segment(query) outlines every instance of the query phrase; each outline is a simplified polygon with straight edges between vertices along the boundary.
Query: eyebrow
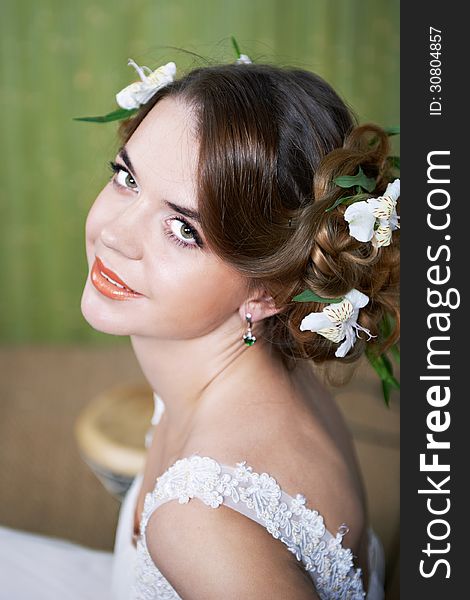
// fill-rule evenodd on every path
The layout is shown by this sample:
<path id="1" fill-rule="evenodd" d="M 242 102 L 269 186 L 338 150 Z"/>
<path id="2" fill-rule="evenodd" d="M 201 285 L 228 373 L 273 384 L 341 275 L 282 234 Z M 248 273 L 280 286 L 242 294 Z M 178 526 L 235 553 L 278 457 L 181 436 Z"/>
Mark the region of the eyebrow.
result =
<path id="1" fill-rule="evenodd" d="M 180 213 L 186 216 L 199 223 L 201 221 L 199 212 L 194 210 L 187 207 L 181 206 L 166 200 L 164 200 L 164 203 L 175 211 Z"/>
<path id="2" fill-rule="evenodd" d="M 165 199 L 164 202 L 167 206 L 173 210 L 182 214 L 199 223 L 201 221 L 199 212 L 188 207 L 182 206 L 171 202 Z M 118 156 L 122 158 L 123 161 L 135 177 L 138 178 L 127 151 L 125 145 L 119 149 Z"/>
<path id="3" fill-rule="evenodd" d="M 130 170 L 135 177 L 137 177 L 137 175 L 129 156 L 127 152 L 127 150 L 125 146 L 124 146 L 119 149 L 118 156 L 122 158 L 123 161 Z"/>

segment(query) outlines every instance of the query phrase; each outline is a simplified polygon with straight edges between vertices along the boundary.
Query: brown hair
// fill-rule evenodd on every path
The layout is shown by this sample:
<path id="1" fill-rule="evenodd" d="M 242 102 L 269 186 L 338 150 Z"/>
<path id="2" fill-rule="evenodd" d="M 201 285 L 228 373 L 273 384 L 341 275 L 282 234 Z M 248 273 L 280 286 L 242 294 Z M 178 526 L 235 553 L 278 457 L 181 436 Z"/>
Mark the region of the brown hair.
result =
<path id="1" fill-rule="evenodd" d="M 376 124 L 357 125 L 357 117 L 326 81 L 316 74 L 301 69 L 259 64 L 229 64 L 196 68 L 158 91 L 133 117 L 121 123 L 119 132 L 124 144 L 155 104 L 164 97 L 174 97 L 187 103 L 194 111 L 197 136 L 200 142 L 197 188 L 202 231 L 214 252 L 248 278 L 251 290 L 262 289 L 271 295 L 280 312 L 263 320 L 263 335 L 281 355 L 286 366 L 294 366 L 297 358 L 312 359 L 318 363 L 333 359 L 337 344 L 316 333 L 298 329 L 302 319 L 312 311 L 322 311 L 325 303 L 292 301 L 292 297 L 308 288 L 323 297 L 340 297 L 355 287 L 370 297 L 369 303 L 359 311 L 358 323 L 377 336 L 380 322 L 386 313 L 392 316 L 395 327 L 388 339 L 374 338 L 366 343 L 383 352 L 399 338 L 398 286 L 399 282 L 399 230 L 394 231 L 391 245 L 376 248 L 369 242 L 359 242 L 349 234 L 348 224 L 343 217 L 346 206 L 341 204 L 331 212 L 325 212 L 339 197 L 355 193 L 337 186 L 332 180 L 339 175 L 355 175 L 360 165 L 366 175 L 376 180 L 373 197 L 383 193 L 392 176 L 390 163 L 387 159 L 390 149 L 388 134 Z M 367 335 L 363 332 L 342 362 L 354 362 L 364 351 Z"/>

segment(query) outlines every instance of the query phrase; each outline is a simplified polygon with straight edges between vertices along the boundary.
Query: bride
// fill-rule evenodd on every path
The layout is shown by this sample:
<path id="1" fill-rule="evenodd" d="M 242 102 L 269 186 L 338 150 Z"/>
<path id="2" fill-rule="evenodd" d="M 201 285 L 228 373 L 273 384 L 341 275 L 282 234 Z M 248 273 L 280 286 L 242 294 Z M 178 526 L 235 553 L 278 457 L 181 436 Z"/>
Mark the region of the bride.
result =
<path id="1" fill-rule="evenodd" d="M 336 175 L 354 175 L 360 166 L 374 182 L 381 201 L 396 202 L 397 182 L 389 183 L 386 171 L 388 136 L 376 125 L 357 127 L 349 110 L 329 85 L 313 73 L 245 62 L 196 69 L 174 81 L 174 62 L 148 75 L 132 61 L 143 81 L 117 95 L 121 102 L 136 100 L 139 111 L 120 125 L 122 145 L 111 166 L 115 174 L 94 203 L 86 223 L 86 247 L 90 273 L 82 298 L 82 314 L 95 329 L 115 335 L 128 335 L 146 378 L 165 408 L 150 446 L 135 509 L 136 558 L 134 592 L 139 597 L 199 599 L 276 597 L 297 599 L 353 597 L 379 597 L 381 584 L 369 560 L 376 537 L 369 528 L 364 490 L 351 438 L 332 398 L 313 373 L 308 358 L 320 363 L 348 353 L 349 361 L 363 353 L 367 338 L 352 335 L 352 321 L 372 338 L 383 313 L 392 306 L 397 282 L 397 243 L 391 237 L 392 217 L 386 242 L 380 229 L 364 241 L 342 203 L 333 211 L 326 211 L 344 191 L 332 181 Z M 342 298 L 342 303 L 291 301 L 307 289 L 326 299 Z M 137 96 L 146 86 L 170 71 L 170 81 L 160 82 L 148 101 Z"/>
<path id="2" fill-rule="evenodd" d="M 359 126 L 354 115 L 327 82 L 311 72 L 252 63 L 247 57 L 234 64 L 196 68 L 176 80 L 173 62 L 152 73 L 132 62 L 142 80 L 118 95 L 123 111 L 130 111 L 120 127 L 121 145 L 111 164 L 113 176 L 94 202 L 86 220 L 86 251 L 89 270 L 81 301 L 81 312 L 92 327 L 108 334 L 128 336 L 160 410 L 142 474 L 136 479 L 122 507 L 115 550 L 114 597 L 197 600 L 252 598 L 306 599 L 383 598 L 383 549 L 369 522 L 364 487 L 351 436 L 332 397 L 313 370 L 313 363 L 345 364 L 356 360 L 367 348 L 397 341 L 398 327 L 387 341 L 379 337 L 379 322 L 387 312 L 397 317 L 398 245 L 396 206 L 400 184 L 388 172 L 389 137 L 381 127 L 370 124 Z M 351 190 L 340 186 L 335 177 L 365 175 Z M 371 179 L 375 185 L 364 194 L 359 185 Z M 386 207 L 378 219 L 369 208 Z M 353 197 L 328 210 L 340 198 Z"/>

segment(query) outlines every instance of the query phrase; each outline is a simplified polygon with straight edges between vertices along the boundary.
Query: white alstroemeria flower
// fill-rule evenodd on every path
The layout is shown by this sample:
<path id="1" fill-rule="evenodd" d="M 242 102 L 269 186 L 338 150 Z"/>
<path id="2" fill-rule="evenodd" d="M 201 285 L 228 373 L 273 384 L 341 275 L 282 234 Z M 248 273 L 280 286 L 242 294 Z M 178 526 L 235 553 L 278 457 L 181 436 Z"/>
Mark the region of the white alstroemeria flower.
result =
<path id="1" fill-rule="evenodd" d="M 158 68 L 154 71 L 145 66 L 139 67 L 132 59 L 128 59 L 128 64 L 134 67 L 142 81 L 135 82 L 121 90 L 116 96 L 116 101 L 120 107 L 128 110 L 136 108 L 145 103 L 152 97 L 157 90 L 173 81 L 176 73 L 176 66 L 174 62 L 170 62 Z"/>
<path id="2" fill-rule="evenodd" d="M 252 62 L 250 58 L 246 55 L 244 54 L 240 54 L 239 58 L 236 60 L 236 64 L 252 64 Z"/>
<path id="3" fill-rule="evenodd" d="M 355 332 L 358 338 L 359 336 L 358 330 L 364 330 L 369 336 L 368 340 L 372 337 L 378 337 L 371 334 L 369 330 L 363 327 L 357 323 L 359 309 L 365 306 L 369 301 L 369 297 L 356 289 L 353 289 L 346 294 L 342 302 L 330 304 L 323 309 L 321 313 L 317 312 L 312 312 L 303 319 L 300 325 L 300 330 L 316 332 L 334 342 L 339 342 L 345 339 L 344 343 L 335 351 L 335 356 L 340 357 L 344 357 L 355 342 Z"/>
<path id="4" fill-rule="evenodd" d="M 372 198 L 365 201 L 356 202 L 348 206 L 344 214 L 344 218 L 349 224 L 349 233 L 356 239 L 363 242 L 372 240 L 378 247 L 389 245 L 391 241 L 392 231 L 400 227 L 398 222 L 399 218 L 396 212 L 396 204 L 400 194 L 400 180 L 396 179 L 393 183 L 389 183 L 386 190 L 383 195 L 377 198 Z M 374 231 L 374 226 L 378 220 L 379 227 Z"/>

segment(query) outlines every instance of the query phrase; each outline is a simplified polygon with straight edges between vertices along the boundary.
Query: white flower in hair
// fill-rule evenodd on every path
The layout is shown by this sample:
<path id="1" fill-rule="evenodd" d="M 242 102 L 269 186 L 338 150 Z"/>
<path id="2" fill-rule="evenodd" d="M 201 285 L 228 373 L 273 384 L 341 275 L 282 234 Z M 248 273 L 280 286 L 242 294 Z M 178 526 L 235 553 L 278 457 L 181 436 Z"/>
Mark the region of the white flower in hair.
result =
<path id="1" fill-rule="evenodd" d="M 393 183 L 389 183 L 383 195 L 377 198 L 373 198 L 363 201 L 356 202 L 348 206 L 344 214 L 344 218 L 349 224 L 349 233 L 357 240 L 364 242 L 372 240 L 378 247 L 389 245 L 391 241 L 392 231 L 400 227 L 398 222 L 399 218 L 396 212 L 396 204 L 400 194 L 400 180 L 396 179 Z M 374 230 L 374 226 L 378 221 L 378 228 Z"/>
<path id="2" fill-rule="evenodd" d="M 174 62 L 170 62 L 158 68 L 154 71 L 145 66 L 139 67 L 132 59 L 128 59 L 128 64 L 134 67 L 142 81 L 135 82 L 129 85 L 116 94 L 116 101 L 120 107 L 128 110 L 136 108 L 145 103 L 152 97 L 157 90 L 173 81 L 176 73 L 176 66 Z"/>
<path id="3" fill-rule="evenodd" d="M 246 55 L 244 54 L 240 54 L 238 59 L 235 61 L 237 65 L 238 64 L 252 64 L 252 62 L 250 58 Z"/>
<path id="4" fill-rule="evenodd" d="M 344 343 L 335 351 L 335 356 L 340 357 L 344 357 L 355 342 L 355 338 L 359 336 L 358 330 L 364 330 L 369 336 L 368 340 L 372 337 L 378 337 L 371 334 L 369 330 L 363 327 L 357 323 L 359 309 L 365 306 L 369 301 L 369 297 L 356 289 L 351 289 L 340 303 L 333 303 L 328 305 L 320 312 L 312 312 L 303 319 L 300 325 L 300 330 L 316 332 L 334 342 L 340 342 L 345 339 Z"/>

